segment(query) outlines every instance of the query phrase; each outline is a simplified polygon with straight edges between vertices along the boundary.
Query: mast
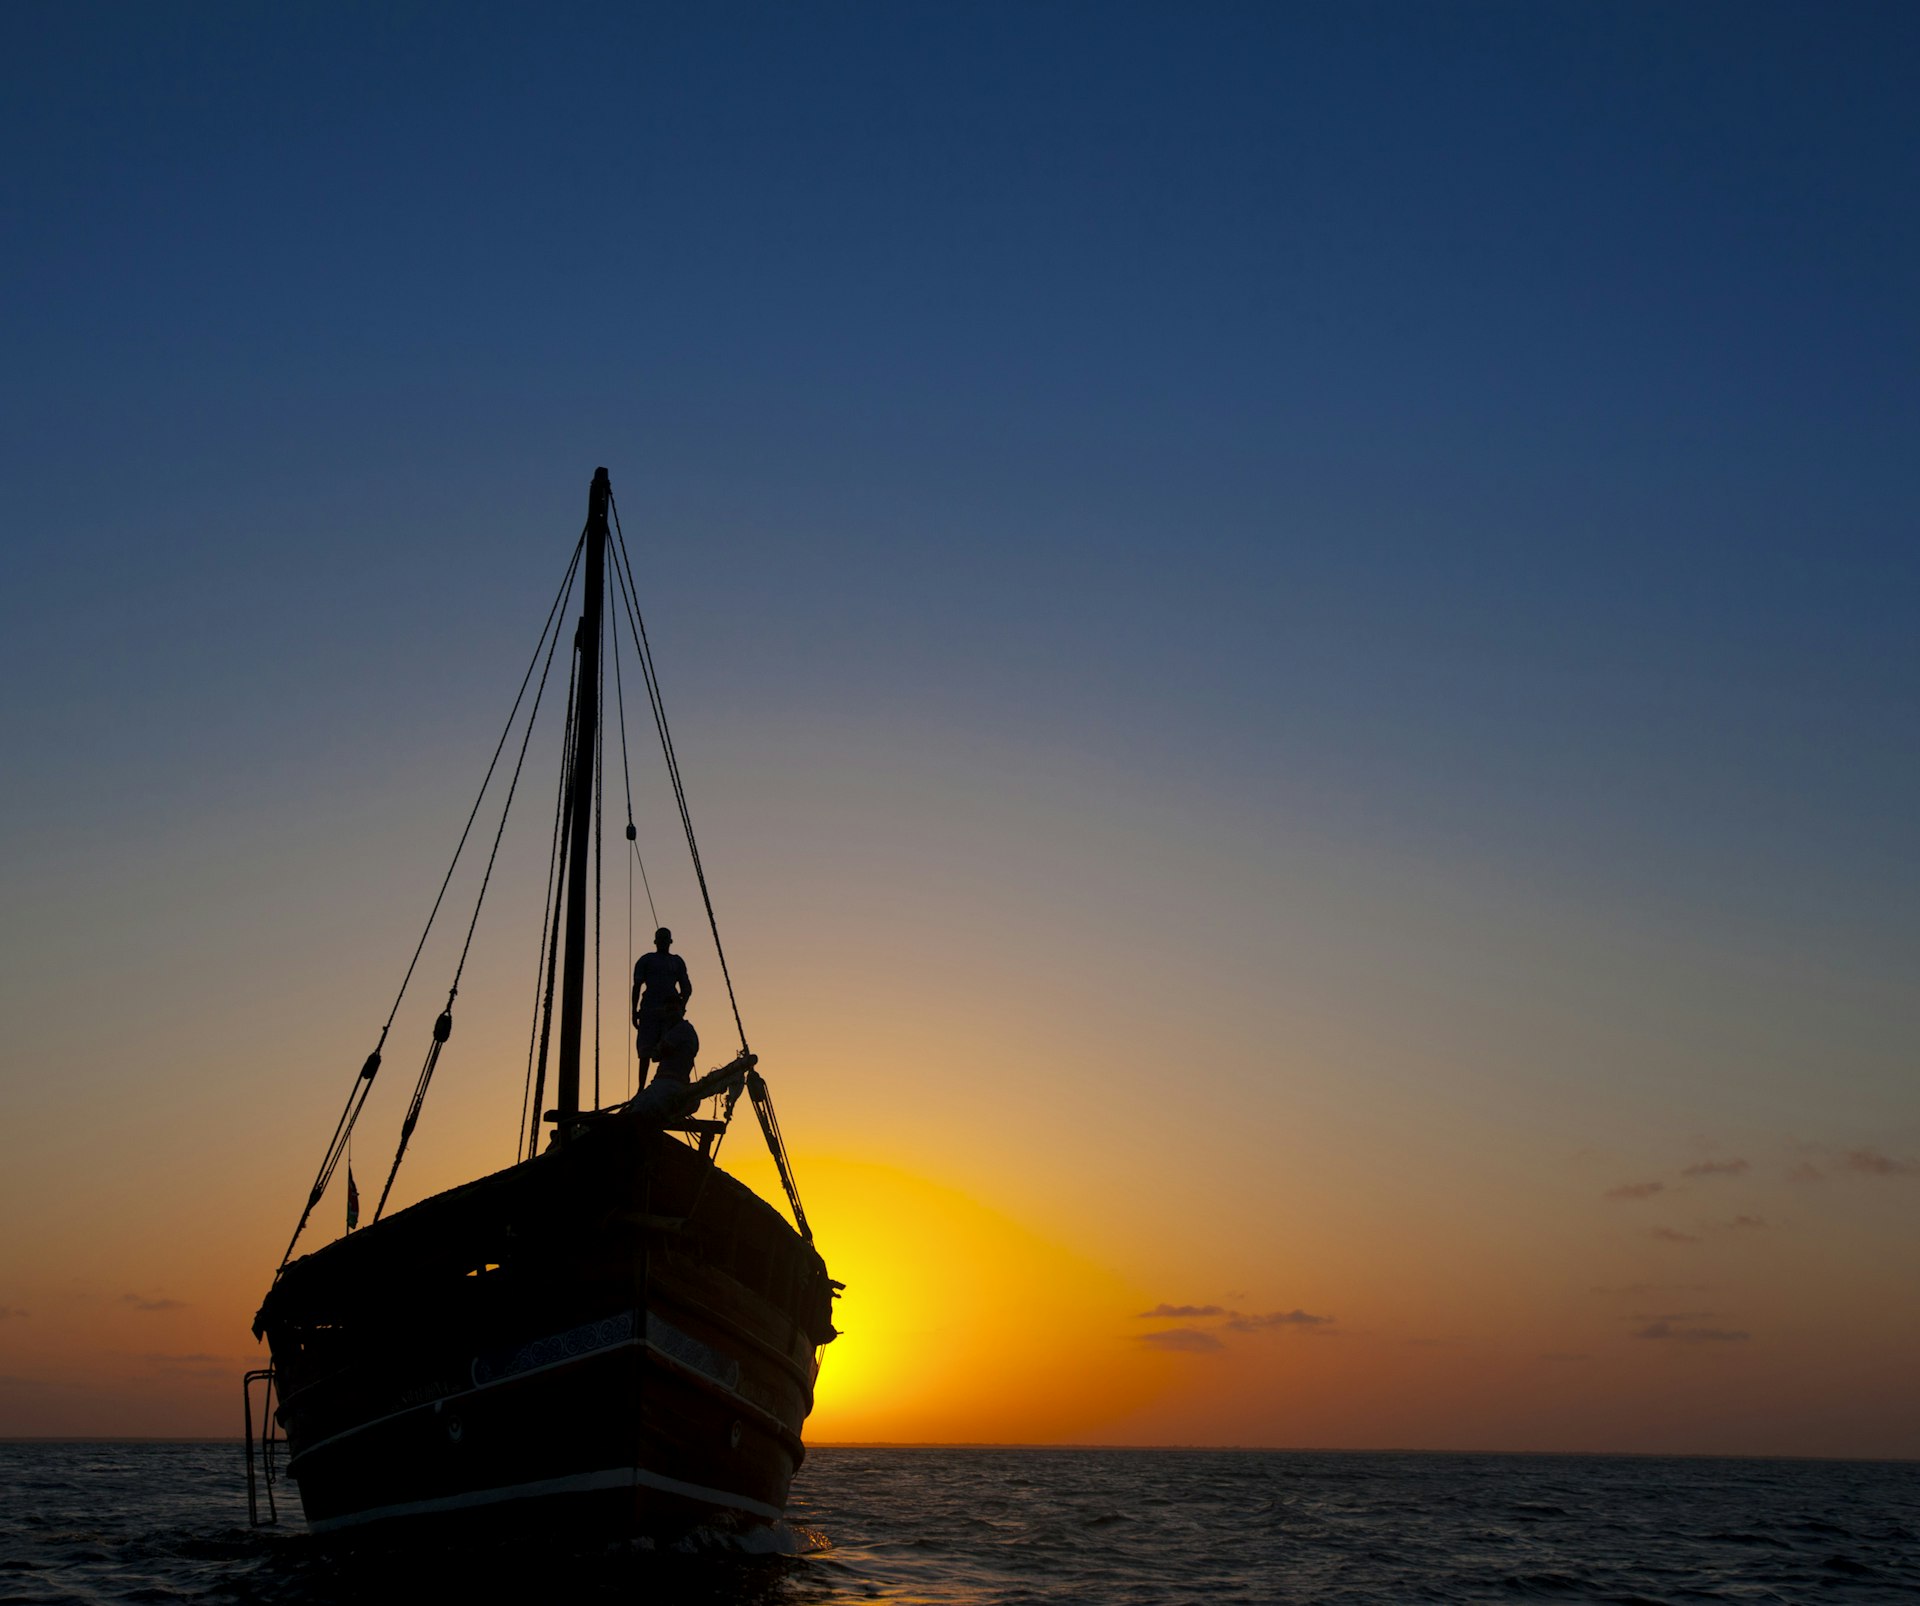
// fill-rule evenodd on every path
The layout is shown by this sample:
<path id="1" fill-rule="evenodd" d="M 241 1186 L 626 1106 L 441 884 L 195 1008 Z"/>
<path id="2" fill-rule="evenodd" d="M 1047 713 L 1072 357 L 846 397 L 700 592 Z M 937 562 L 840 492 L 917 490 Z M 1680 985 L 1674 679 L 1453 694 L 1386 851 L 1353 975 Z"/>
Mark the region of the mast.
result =
<path id="1" fill-rule="evenodd" d="M 583 609 L 575 641 L 578 667 L 574 741 L 568 794 L 569 826 L 560 1036 L 557 1065 L 557 1106 L 564 1140 L 566 1118 L 579 1111 L 580 1066 L 586 969 L 587 878 L 593 821 L 594 778 L 600 721 L 598 702 L 605 558 L 608 541 L 609 478 L 605 467 L 597 468 L 590 490 Z"/>

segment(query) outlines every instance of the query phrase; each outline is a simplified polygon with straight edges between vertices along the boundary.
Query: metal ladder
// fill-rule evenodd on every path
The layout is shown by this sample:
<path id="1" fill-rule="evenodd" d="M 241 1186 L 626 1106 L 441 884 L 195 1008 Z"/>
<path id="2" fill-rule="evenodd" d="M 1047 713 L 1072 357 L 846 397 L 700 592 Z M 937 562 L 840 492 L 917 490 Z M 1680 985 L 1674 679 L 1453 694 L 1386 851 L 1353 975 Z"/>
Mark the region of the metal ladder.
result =
<path id="1" fill-rule="evenodd" d="M 263 1482 L 269 1513 L 266 1523 L 277 1524 L 277 1505 L 275 1499 L 275 1447 L 278 1442 L 273 1405 L 275 1369 L 271 1366 L 245 1372 L 243 1379 L 244 1433 L 249 1521 L 255 1527 L 263 1525 L 258 1513 L 258 1489 Z M 253 1424 L 253 1394 L 256 1383 L 264 1385 L 263 1410 L 257 1452 Z"/>

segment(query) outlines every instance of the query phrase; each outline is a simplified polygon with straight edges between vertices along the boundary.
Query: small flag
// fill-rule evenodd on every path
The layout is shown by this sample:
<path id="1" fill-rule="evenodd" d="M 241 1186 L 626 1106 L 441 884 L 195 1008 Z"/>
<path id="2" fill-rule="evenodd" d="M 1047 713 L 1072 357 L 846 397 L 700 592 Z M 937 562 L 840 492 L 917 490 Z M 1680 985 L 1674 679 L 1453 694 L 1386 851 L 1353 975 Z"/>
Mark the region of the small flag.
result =
<path id="1" fill-rule="evenodd" d="M 359 1195 L 349 1160 L 346 1203 L 346 1229 L 349 1233 L 356 1229 L 359 1222 L 360 1210 Z"/>

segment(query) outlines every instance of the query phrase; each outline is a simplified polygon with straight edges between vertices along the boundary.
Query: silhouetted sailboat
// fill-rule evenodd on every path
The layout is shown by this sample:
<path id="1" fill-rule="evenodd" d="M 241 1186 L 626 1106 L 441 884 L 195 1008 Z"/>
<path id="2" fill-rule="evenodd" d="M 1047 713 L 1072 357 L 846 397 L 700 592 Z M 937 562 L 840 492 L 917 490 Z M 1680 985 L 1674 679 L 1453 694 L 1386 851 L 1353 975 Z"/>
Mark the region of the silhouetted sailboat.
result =
<path id="1" fill-rule="evenodd" d="M 801 1458 L 821 1347 L 832 1339 L 833 1284 L 813 1243 L 764 1082 L 748 1048 L 686 1089 L 657 1084 L 616 1108 L 582 1110 L 580 1090 L 589 965 L 588 908 L 594 907 L 596 1000 L 603 700 L 609 640 L 619 707 L 625 708 L 618 626 L 625 615 L 709 920 L 713 913 L 616 509 L 604 468 L 592 481 L 588 517 L 455 856 L 456 866 L 539 670 L 493 847 L 496 856 L 576 579 L 582 580 L 539 962 L 521 1157 L 513 1166 L 384 1216 L 392 1173 L 369 1225 L 297 1260 L 291 1251 L 339 1163 L 376 1075 L 400 999 L 355 1082 L 283 1262 L 253 1324 L 270 1345 L 267 1433 L 277 1421 L 310 1528 L 405 1533 L 464 1521 L 602 1539 L 777 1520 Z M 784 1186 L 794 1225 L 717 1166 L 717 1152 L 742 1092 L 753 1105 Z M 403 1123 L 396 1173 L 451 1028 L 464 948 Z M 717 1120 L 689 1119 L 705 1097 L 723 1100 Z M 551 1045 L 556 1107 L 542 1112 Z"/>

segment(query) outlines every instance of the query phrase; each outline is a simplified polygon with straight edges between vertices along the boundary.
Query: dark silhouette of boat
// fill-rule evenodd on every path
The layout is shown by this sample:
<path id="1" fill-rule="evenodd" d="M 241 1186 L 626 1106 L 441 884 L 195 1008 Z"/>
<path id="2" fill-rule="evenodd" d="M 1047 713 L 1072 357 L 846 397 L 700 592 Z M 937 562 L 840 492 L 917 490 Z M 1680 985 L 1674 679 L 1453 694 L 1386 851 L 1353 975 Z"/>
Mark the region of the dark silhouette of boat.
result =
<path id="1" fill-rule="evenodd" d="M 777 1521 L 801 1459 L 821 1347 L 832 1340 L 834 1284 L 814 1246 L 764 1081 L 742 1031 L 739 1054 L 689 1087 L 658 1083 L 616 1108 L 581 1107 L 589 975 L 588 912 L 597 913 L 604 762 L 601 712 L 610 639 L 625 773 L 624 677 L 618 631 L 624 613 L 709 919 L 713 913 L 616 510 L 604 468 L 593 479 L 588 518 L 480 795 L 485 801 L 544 651 L 545 658 L 500 816 L 503 831 L 577 577 L 584 583 L 572 664 L 529 1062 L 522 1156 L 514 1165 L 385 1216 L 392 1172 L 371 1224 L 299 1259 L 289 1249 L 253 1325 L 270 1345 L 265 1436 L 284 1432 L 286 1463 L 312 1530 L 403 1536 L 461 1526 L 599 1541 Z M 743 1093 L 752 1105 L 783 1180 L 793 1224 L 718 1166 L 718 1150 Z M 400 999 L 356 1080 L 293 1237 L 295 1243 L 335 1173 L 378 1069 Z M 451 1029 L 464 949 L 403 1123 L 396 1173 Z M 721 1101 L 713 1119 L 691 1118 L 705 1097 Z M 556 1101 L 543 1112 L 550 1046 Z"/>

